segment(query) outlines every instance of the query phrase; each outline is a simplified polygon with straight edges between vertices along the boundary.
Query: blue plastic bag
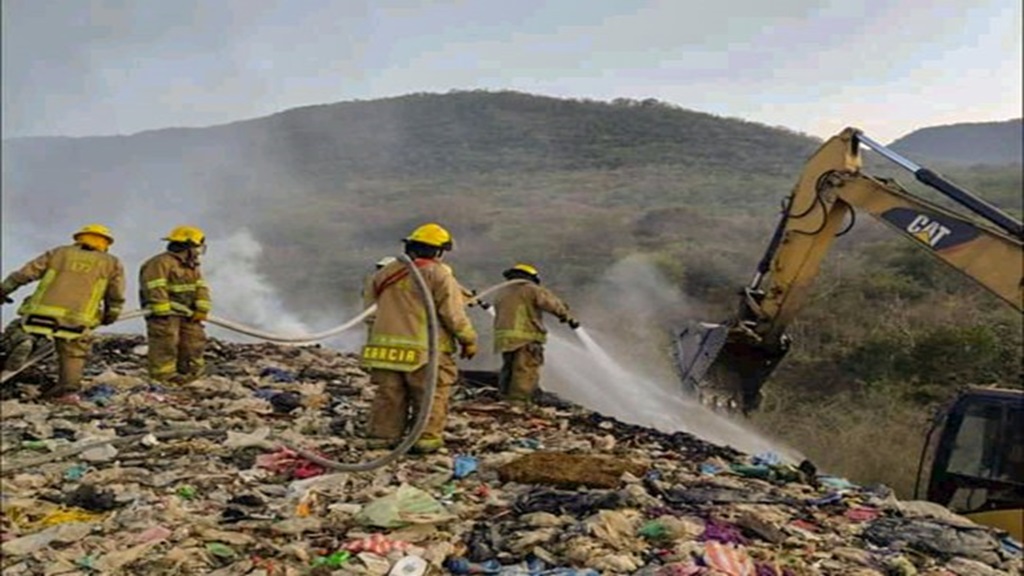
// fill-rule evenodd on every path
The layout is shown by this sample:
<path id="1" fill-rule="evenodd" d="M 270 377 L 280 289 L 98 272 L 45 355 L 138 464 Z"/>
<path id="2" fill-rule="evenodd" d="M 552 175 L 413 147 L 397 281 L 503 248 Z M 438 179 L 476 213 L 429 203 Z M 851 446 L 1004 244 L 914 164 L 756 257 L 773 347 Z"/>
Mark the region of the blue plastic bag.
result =
<path id="1" fill-rule="evenodd" d="M 455 458 L 453 468 L 454 468 L 453 475 L 457 480 L 465 477 L 477 470 L 478 466 L 478 460 L 474 457 L 470 456 L 460 455 Z"/>

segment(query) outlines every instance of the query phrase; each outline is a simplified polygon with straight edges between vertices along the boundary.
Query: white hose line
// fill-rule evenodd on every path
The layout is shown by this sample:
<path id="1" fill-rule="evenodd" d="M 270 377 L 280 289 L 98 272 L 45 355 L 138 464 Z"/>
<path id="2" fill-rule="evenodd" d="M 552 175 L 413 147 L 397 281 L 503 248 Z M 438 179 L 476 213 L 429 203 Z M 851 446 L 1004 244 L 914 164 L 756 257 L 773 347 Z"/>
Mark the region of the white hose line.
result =
<path id="1" fill-rule="evenodd" d="M 367 318 L 376 311 L 376 303 L 364 310 L 358 315 L 347 322 L 336 327 L 317 333 L 292 336 L 276 334 L 213 315 L 209 316 L 208 322 L 237 333 L 250 336 L 274 343 L 294 346 L 311 345 L 323 340 L 333 337 L 360 325 Z M 529 283 L 525 280 L 517 279 L 496 284 L 481 291 L 468 300 L 467 304 L 477 303 L 485 297 L 501 289 L 517 284 Z M 5 383 L 33 365 L 49 357 L 55 351 L 51 348 L 43 354 L 36 355 L 16 370 L 6 374 L 0 380 L 0 384 Z M 117 323 L 144 317 L 146 313 L 139 308 L 122 314 L 118 319 Z M 493 316 L 493 310 L 489 309 L 489 313 Z"/>
<path id="2" fill-rule="evenodd" d="M 343 324 L 325 331 L 317 333 L 291 336 L 276 334 L 213 315 L 209 315 L 208 322 L 235 332 L 275 343 L 297 345 L 309 345 L 338 335 L 359 325 L 376 311 L 376 303 L 363 310 L 360 314 Z M 467 304 L 478 302 L 486 296 L 508 286 L 529 282 L 525 280 L 513 280 L 494 285 L 485 289 L 468 300 Z M 144 316 L 144 312 L 140 310 L 134 310 L 123 315 L 117 320 L 120 322 Z"/>
<path id="3" fill-rule="evenodd" d="M 297 345 L 307 345 L 331 338 L 360 325 L 364 320 L 375 312 L 377 308 L 376 304 L 373 304 L 351 320 L 337 327 L 318 333 L 294 336 L 279 335 L 241 324 L 212 315 L 208 319 L 209 323 L 243 334 L 280 344 Z"/>

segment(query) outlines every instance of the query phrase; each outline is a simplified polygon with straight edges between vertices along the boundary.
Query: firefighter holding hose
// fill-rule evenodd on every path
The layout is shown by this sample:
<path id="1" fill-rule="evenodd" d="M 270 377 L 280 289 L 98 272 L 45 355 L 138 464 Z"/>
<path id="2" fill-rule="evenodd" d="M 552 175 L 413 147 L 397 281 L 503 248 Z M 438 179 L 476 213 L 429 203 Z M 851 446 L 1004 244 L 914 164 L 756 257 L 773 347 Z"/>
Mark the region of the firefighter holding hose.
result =
<path id="1" fill-rule="evenodd" d="M 505 398 L 514 403 L 530 405 L 538 388 L 541 368 L 544 361 L 544 345 L 547 339 L 547 331 L 543 321 L 543 313 L 548 312 L 575 330 L 580 324 L 570 313 L 569 305 L 548 289 L 540 285 L 540 276 L 536 267 L 523 263 L 518 263 L 503 272 L 503 277 L 508 281 L 519 280 L 524 281 L 503 289 L 494 300 L 495 317 L 494 322 L 494 351 L 502 355 L 503 362 L 499 377 L 499 386 Z"/>
<path id="2" fill-rule="evenodd" d="M 386 265 L 372 277 L 368 303 L 376 303 L 377 309 L 367 342 L 362 351 L 362 364 L 370 370 L 371 381 L 376 388 L 369 424 L 369 446 L 381 448 L 397 445 L 415 418 L 414 411 L 421 403 L 428 386 L 428 346 L 426 309 L 405 264 L 397 260 Z M 453 249 L 452 235 L 438 224 L 430 223 L 419 227 L 403 240 L 405 254 L 412 260 L 431 292 L 436 308 L 438 323 L 439 366 L 432 407 L 422 436 L 411 448 L 416 453 L 431 453 L 443 448 L 450 393 L 458 377 L 455 355 L 457 344 L 464 359 L 471 359 L 477 353 L 477 334 L 467 315 L 460 287 L 449 269 L 441 261 L 445 253 Z"/>

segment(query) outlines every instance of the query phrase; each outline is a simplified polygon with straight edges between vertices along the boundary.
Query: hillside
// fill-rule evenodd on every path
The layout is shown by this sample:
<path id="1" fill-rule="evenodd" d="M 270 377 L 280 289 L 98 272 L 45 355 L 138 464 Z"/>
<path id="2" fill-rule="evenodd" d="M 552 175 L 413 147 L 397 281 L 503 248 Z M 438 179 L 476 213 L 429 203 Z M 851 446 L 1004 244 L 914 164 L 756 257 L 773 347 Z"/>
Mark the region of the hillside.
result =
<path id="1" fill-rule="evenodd" d="M 991 165 L 1024 164 L 1024 122 L 1019 118 L 1001 122 L 965 123 L 922 128 L 898 139 L 891 144 L 892 148 L 905 154 L 935 161 L 959 165 L 987 164 Z"/>
<path id="2" fill-rule="evenodd" d="M 124 137 L 15 139 L 4 143 L 5 208 L 36 230 L 76 228 L 83 217 L 106 221 L 129 238 L 120 249 L 132 251 L 136 240 L 152 245 L 152 227 L 163 228 L 182 218 L 206 226 L 214 238 L 240 226 L 250 226 L 269 246 L 271 277 L 287 290 L 298 290 L 300 303 L 318 299 L 307 287 L 341 284 L 354 290 L 367 263 L 396 248 L 396 240 L 422 219 L 440 219 L 465 240 L 457 258 L 473 266 L 495 257 L 537 259 L 549 252 L 545 246 L 531 246 L 521 233 L 523 224 L 542 231 L 561 230 L 573 244 L 590 242 L 585 227 L 623 226 L 625 235 L 638 212 L 695 204 L 705 211 L 759 210 L 775 204 L 801 160 L 815 147 L 814 139 L 757 124 L 698 113 L 650 101 L 606 103 L 555 99 L 516 93 L 461 92 L 443 95 L 421 94 L 369 102 L 350 102 L 296 109 L 265 118 L 202 129 L 167 129 Z M 297 279 L 312 268 L 331 271 L 329 278 Z M 327 263 L 312 259 L 327 246 L 345 246 L 343 253 L 322 254 Z"/>

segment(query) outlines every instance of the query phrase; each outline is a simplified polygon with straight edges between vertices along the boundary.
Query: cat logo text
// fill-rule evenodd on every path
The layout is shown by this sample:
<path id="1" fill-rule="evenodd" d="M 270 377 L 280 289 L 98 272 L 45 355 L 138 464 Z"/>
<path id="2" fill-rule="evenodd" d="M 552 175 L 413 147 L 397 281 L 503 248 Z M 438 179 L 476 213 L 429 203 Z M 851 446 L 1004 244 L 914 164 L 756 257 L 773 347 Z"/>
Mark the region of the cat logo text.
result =
<path id="1" fill-rule="evenodd" d="M 923 214 L 919 214 L 906 226 L 906 230 L 916 238 L 934 248 L 938 245 L 940 241 L 951 233 L 951 229 L 934 220 Z"/>

